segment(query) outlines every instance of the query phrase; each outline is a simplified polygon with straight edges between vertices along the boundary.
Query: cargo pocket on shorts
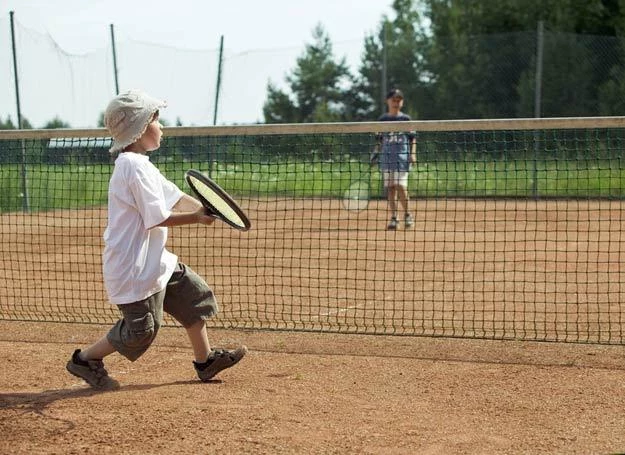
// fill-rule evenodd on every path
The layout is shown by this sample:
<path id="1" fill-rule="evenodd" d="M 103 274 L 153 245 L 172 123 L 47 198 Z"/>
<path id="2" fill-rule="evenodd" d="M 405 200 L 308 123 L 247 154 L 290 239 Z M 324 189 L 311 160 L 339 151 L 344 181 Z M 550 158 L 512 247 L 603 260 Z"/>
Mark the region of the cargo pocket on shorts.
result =
<path id="1" fill-rule="evenodd" d="M 149 345 L 154 337 L 155 329 L 154 319 L 151 313 L 145 313 L 140 316 L 134 317 L 134 315 L 128 315 L 125 319 L 127 326 L 127 330 L 122 334 L 126 338 L 123 341 L 126 346 L 133 348 Z"/>

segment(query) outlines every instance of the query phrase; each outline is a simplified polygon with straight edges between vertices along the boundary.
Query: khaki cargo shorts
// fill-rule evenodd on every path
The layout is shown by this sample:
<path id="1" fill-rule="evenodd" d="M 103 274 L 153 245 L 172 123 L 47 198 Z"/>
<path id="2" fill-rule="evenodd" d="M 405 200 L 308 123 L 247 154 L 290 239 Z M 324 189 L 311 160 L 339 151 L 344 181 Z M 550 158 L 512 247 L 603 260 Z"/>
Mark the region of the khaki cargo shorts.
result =
<path id="1" fill-rule="evenodd" d="M 408 180 L 409 172 L 407 171 L 383 171 L 383 177 L 385 189 L 392 186 L 401 186 L 407 188 L 408 184 Z"/>
<path id="2" fill-rule="evenodd" d="M 178 263 L 165 289 L 143 300 L 127 304 L 117 305 L 123 316 L 113 327 L 106 336 L 108 340 L 120 354 L 132 361 L 136 360 L 147 350 L 154 340 L 162 323 L 164 311 L 170 315 L 184 327 L 189 327 L 200 321 L 205 320 L 217 314 L 218 306 L 215 296 L 205 281 L 190 268 L 182 263 Z"/>

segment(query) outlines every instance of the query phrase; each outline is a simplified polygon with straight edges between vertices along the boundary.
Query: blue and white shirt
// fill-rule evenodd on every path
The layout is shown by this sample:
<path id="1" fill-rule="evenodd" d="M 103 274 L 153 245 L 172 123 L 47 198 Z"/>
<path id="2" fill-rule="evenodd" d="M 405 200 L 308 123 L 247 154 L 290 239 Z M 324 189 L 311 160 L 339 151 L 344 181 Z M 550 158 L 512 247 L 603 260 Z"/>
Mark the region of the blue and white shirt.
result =
<path id="1" fill-rule="evenodd" d="M 379 166 L 382 171 L 396 171 L 406 172 L 410 170 L 410 153 L 411 143 L 416 137 L 415 132 L 406 133 L 391 132 L 378 135 L 381 147 L 381 154 L 379 162 Z M 387 113 L 381 116 L 378 121 L 410 121 L 411 119 L 408 115 L 400 112 L 396 117 Z"/>

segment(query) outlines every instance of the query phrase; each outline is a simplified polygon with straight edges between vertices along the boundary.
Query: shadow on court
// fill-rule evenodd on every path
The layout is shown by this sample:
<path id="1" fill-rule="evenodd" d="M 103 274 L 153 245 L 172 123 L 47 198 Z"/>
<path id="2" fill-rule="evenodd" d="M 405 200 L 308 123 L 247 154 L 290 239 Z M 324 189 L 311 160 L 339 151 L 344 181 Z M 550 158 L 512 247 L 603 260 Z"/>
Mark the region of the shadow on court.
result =
<path id="1" fill-rule="evenodd" d="M 80 388 L 62 389 L 55 389 L 38 392 L 8 393 L 0 393 L 0 410 L 7 409 L 19 409 L 32 412 L 40 413 L 48 406 L 58 401 L 89 397 L 104 394 L 110 394 L 131 393 L 135 392 L 155 389 L 163 387 L 211 384 L 221 384 L 221 380 L 216 379 L 204 383 L 194 380 L 184 380 L 158 384 L 140 384 L 122 385 L 118 390 L 100 390 L 85 386 Z"/>

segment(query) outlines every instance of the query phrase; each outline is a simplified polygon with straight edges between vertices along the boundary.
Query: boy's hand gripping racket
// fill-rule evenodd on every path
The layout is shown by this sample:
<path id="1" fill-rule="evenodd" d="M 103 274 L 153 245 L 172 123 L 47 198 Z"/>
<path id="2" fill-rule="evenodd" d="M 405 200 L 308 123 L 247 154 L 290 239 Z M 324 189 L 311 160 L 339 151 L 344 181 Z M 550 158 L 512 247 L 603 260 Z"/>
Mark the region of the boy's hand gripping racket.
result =
<path id="1" fill-rule="evenodd" d="M 242 231 L 246 231 L 250 229 L 251 223 L 243 211 L 235 201 L 218 185 L 199 171 L 191 169 L 186 172 L 185 179 L 200 201 L 205 207 L 207 214 L 223 221 L 234 228 Z"/>

